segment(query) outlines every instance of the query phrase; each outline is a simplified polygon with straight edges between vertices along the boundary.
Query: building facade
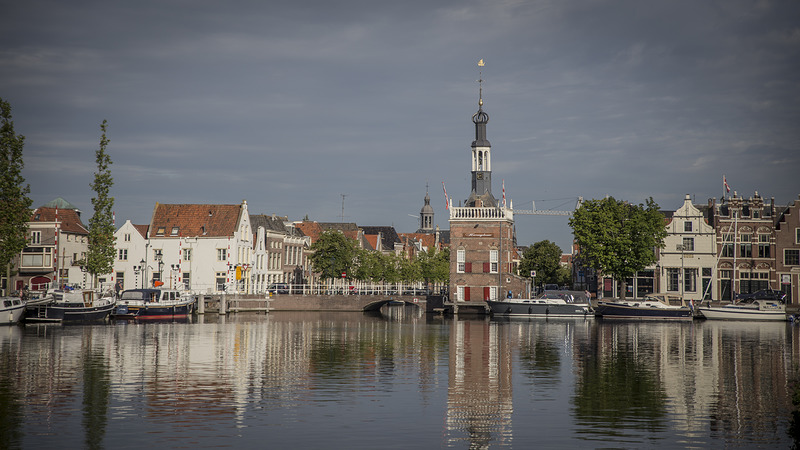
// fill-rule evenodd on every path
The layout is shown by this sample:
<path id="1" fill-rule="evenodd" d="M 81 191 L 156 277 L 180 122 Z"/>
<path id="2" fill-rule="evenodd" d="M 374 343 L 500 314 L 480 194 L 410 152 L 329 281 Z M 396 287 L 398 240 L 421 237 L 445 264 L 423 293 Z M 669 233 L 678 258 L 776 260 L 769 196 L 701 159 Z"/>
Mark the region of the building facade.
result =
<path id="1" fill-rule="evenodd" d="M 776 256 L 776 276 L 779 284 L 776 288 L 787 294 L 785 300 L 787 304 L 796 305 L 800 304 L 800 196 L 780 214 L 775 226 Z"/>
<path id="2" fill-rule="evenodd" d="M 450 298 L 457 303 L 481 302 L 507 297 L 528 297 L 530 293 L 529 282 L 515 274 L 513 261 L 516 250 L 513 209 L 505 205 L 505 198 L 500 202 L 492 195 L 491 174 L 491 146 L 487 138 L 486 127 L 490 116 L 482 110 L 482 88 L 479 97 L 479 110 L 471 117 L 475 127 L 475 138 L 471 146 L 471 192 L 464 206 L 453 207 L 452 202 L 448 205 L 450 232 Z"/>

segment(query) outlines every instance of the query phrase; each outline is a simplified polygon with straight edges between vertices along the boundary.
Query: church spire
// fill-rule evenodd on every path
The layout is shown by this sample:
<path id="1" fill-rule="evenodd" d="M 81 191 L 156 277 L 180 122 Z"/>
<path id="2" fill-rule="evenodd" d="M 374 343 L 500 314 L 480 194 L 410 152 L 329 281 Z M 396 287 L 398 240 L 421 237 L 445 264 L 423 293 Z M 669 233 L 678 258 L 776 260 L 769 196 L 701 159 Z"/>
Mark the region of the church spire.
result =
<path id="1" fill-rule="evenodd" d="M 472 161 L 471 182 L 472 188 L 470 196 L 466 202 L 466 206 L 472 206 L 493 207 L 498 205 L 497 201 L 493 196 L 491 192 L 491 145 L 486 136 L 486 126 L 489 120 L 488 114 L 483 111 L 482 85 L 484 81 L 482 77 L 482 70 L 479 70 L 479 95 L 478 110 L 472 117 L 472 121 L 475 125 L 475 139 L 471 144 Z M 481 69 L 484 65 L 483 58 L 477 63 Z"/>

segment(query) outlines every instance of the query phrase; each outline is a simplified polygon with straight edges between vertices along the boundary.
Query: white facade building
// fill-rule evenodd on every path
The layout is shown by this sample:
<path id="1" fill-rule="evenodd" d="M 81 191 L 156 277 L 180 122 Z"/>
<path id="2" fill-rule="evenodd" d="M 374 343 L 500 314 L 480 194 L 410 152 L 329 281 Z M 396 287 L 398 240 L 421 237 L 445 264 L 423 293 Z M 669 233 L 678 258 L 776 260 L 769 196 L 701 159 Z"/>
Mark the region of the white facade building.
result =
<path id="1" fill-rule="evenodd" d="M 683 206 L 676 210 L 666 228 L 668 233 L 665 239 L 665 246 L 660 252 L 659 266 L 656 275 L 659 279 L 657 285 L 661 287 L 660 292 L 683 295 L 686 300 L 699 301 L 704 298 L 710 299 L 715 291 L 716 243 L 716 236 L 714 227 L 708 224 L 702 212 L 692 204 L 690 195 L 686 194 Z"/>

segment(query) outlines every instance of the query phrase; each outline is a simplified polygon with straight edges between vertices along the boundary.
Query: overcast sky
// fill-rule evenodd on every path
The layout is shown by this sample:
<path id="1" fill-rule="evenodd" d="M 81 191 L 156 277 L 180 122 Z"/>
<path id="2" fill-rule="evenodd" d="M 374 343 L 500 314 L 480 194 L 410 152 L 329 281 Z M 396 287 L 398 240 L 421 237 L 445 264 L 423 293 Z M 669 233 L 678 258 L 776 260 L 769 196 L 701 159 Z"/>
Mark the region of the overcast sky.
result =
<path id="1" fill-rule="evenodd" d="M 102 119 L 107 119 L 117 226 L 149 223 L 155 203 L 248 203 L 251 213 L 287 215 L 291 220 L 346 221 L 365 226 L 392 225 L 400 232 L 415 232 L 428 184 L 437 226 L 449 228 L 441 182 L 456 204 L 470 196 L 470 145 L 475 136 L 471 115 L 478 110 L 478 60 L 482 58 L 484 110 L 491 116 L 486 135 L 492 144 L 493 194 L 500 198 L 502 181 L 515 209 L 573 209 L 579 196 L 589 199 L 607 196 L 642 204 L 650 196 L 666 211 L 680 208 L 687 193 L 703 204 L 722 195 L 722 176 L 741 195 L 759 194 L 784 206 L 800 195 L 800 1 L 511 1 L 265 1 L 141 0 L 136 2 L 30 0 L 7 3 L 0 17 L 0 97 L 11 103 L 16 132 L 25 136 L 25 174 L 36 207 L 60 196 L 82 209 L 85 223 L 92 214 L 91 187 Z M 516 215 L 519 245 L 549 239 L 568 251 L 572 236 L 565 217 Z"/>

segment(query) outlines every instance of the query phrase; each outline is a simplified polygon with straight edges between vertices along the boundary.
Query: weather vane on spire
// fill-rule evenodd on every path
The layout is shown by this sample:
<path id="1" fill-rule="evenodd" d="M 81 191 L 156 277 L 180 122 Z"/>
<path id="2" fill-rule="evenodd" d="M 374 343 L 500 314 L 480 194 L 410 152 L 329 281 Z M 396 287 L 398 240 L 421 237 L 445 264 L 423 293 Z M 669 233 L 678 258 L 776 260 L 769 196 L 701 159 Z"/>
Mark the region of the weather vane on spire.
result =
<path id="1" fill-rule="evenodd" d="M 482 81 L 483 83 L 482 74 L 482 70 L 479 69 L 479 107 L 482 107 L 483 102 L 482 101 Z M 483 59 L 479 59 L 478 66 L 482 68 L 485 64 Z"/>

